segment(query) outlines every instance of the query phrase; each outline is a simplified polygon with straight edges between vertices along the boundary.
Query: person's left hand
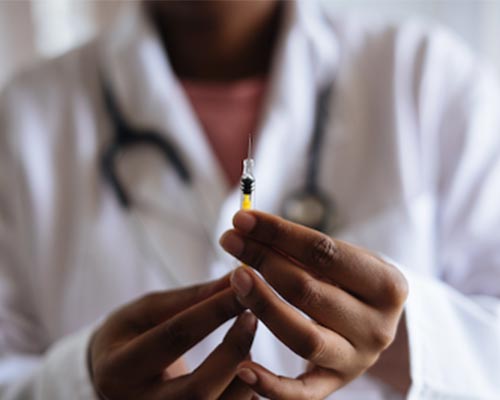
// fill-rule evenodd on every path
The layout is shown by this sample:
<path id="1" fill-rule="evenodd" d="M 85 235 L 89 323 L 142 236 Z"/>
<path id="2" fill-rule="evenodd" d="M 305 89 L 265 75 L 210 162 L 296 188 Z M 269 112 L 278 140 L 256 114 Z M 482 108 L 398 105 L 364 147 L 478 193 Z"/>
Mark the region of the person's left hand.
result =
<path id="1" fill-rule="evenodd" d="M 277 337 L 293 351 L 310 362 L 310 369 L 294 379 L 276 375 L 255 362 L 245 361 L 239 367 L 238 376 L 256 392 L 270 399 L 316 399 L 323 398 L 352 380 L 374 364 L 380 354 L 393 341 L 408 291 L 407 281 L 397 269 L 366 250 L 331 238 L 317 231 L 287 221 L 275 216 L 256 211 L 246 212 L 239 211 L 233 219 L 234 229 L 226 232 L 220 240 L 223 248 L 246 264 L 256 269 L 287 303 L 278 297 L 270 287 L 250 268 L 244 266 L 235 270 L 231 278 L 231 284 L 243 306 L 248 307 Z"/>

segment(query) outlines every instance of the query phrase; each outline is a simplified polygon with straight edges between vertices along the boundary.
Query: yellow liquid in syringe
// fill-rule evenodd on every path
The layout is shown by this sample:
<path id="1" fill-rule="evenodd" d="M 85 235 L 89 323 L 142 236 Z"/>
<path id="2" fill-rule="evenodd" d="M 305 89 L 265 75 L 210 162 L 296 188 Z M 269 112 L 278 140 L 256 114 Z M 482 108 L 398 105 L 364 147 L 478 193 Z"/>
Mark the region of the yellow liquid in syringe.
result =
<path id="1" fill-rule="evenodd" d="M 243 194 L 241 204 L 241 209 L 244 210 L 251 210 L 252 208 L 252 202 L 251 195 L 249 194 Z"/>

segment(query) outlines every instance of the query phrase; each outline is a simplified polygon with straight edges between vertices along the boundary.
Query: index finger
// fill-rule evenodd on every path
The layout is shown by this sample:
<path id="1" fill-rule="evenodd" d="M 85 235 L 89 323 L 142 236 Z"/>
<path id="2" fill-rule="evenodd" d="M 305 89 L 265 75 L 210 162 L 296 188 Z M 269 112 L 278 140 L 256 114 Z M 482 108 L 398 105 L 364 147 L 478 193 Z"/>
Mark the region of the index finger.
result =
<path id="1" fill-rule="evenodd" d="M 228 331 L 220 345 L 191 373 L 166 382 L 159 382 L 158 399 L 221 399 L 221 395 L 232 386 L 231 390 L 234 395 L 231 399 L 249 397 L 250 389 L 240 381 L 238 388 L 231 384 L 235 377 L 238 364 L 247 358 L 254 336 L 257 320 L 251 313 L 243 313 Z"/>
<path id="2" fill-rule="evenodd" d="M 209 298 L 184 310 L 152 329 L 135 338 L 121 349 L 114 360 L 119 365 L 133 365 L 137 371 L 141 371 L 143 376 L 155 376 L 219 326 L 231 318 L 241 313 L 244 309 L 238 301 L 231 289 L 225 289 Z"/>
<path id="3" fill-rule="evenodd" d="M 166 291 L 154 292 L 146 295 L 135 304 L 135 309 L 133 309 L 129 315 L 136 316 L 136 321 L 144 320 L 148 329 L 161 323 L 179 312 L 205 300 L 215 294 L 229 287 L 229 273 L 220 278 L 212 281 L 170 291 Z"/>
<path id="4" fill-rule="evenodd" d="M 394 291 L 389 287 L 394 281 L 395 268 L 387 264 L 373 254 L 365 250 L 332 238 L 320 232 L 273 215 L 256 211 L 240 211 L 234 216 L 233 223 L 235 228 L 249 238 L 276 249 L 288 256 L 296 260 L 298 265 L 335 283 L 362 299 L 367 300 L 374 300 L 373 293 L 382 293 L 386 296 Z"/>

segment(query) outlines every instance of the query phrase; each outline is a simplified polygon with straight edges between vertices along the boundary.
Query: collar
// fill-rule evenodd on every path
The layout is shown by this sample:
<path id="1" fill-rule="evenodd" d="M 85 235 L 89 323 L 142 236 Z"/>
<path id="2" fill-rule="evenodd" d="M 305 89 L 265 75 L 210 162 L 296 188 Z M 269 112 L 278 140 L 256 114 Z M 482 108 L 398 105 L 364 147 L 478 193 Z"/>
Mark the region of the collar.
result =
<path id="1" fill-rule="evenodd" d="M 132 121 L 141 125 L 151 123 L 140 116 L 156 104 L 168 104 L 172 94 L 179 94 L 180 86 L 175 75 L 156 31 L 139 2 L 130 2 L 122 11 L 103 41 L 101 60 L 102 58 L 105 73 L 123 111 Z M 326 12 L 318 2 L 313 0 L 309 1 L 292 0 L 287 3 L 285 20 L 272 65 L 271 76 L 273 82 L 278 82 L 290 60 L 293 50 L 289 48 L 296 45 L 297 40 L 305 41 L 308 48 L 309 62 L 313 78 L 307 82 L 317 88 L 330 82 L 334 73 L 338 58 L 338 44 Z"/>

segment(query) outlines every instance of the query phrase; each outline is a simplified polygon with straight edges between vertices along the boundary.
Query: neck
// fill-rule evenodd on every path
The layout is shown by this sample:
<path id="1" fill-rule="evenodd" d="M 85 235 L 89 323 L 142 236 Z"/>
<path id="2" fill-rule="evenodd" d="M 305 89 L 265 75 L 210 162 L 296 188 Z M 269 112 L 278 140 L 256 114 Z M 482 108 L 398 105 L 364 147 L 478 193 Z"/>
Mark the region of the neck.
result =
<path id="1" fill-rule="evenodd" d="M 269 68 L 273 47 L 277 34 L 283 6 L 279 1 L 215 1 L 203 0 L 199 2 L 194 1 L 182 2 L 171 1 L 167 2 L 146 2 L 147 9 L 158 29 L 162 41 L 169 55 L 170 61 L 176 74 L 181 78 L 210 81 L 226 81 L 267 74 Z"/>

